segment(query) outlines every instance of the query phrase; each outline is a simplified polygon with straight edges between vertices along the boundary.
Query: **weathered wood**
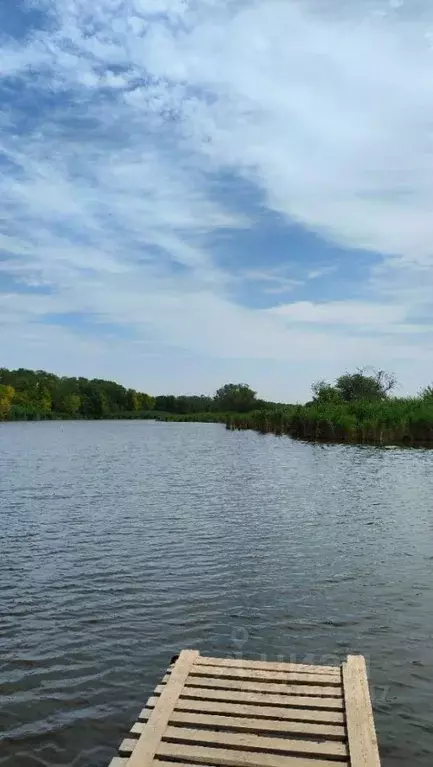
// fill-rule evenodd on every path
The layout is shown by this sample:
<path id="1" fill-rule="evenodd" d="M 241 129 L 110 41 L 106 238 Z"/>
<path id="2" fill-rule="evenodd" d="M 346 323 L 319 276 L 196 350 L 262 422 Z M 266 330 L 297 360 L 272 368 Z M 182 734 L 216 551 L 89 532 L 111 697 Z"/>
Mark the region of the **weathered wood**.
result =
<path id="1" fill-rule="evenodd" d="M 378 751 L 364 658 L 350 655 L 342 667 L 326 667 L 229 659 L 201 658 L 197 651 L 183 651 L 175 662 L 170 665 L 162 683 L 158 685 L 119 749 L 119 756 L 112 760 L 110 767 L 245 767 L 380 767 Z"/>
<path id="2" fill-rule="evenodd" d="M 169 682 L 163 691 L 157 705 L 153 710 L 146 727 L 145 733 L 138 741 L 128 762 L 128 767 L 149 767 L 153 760 L 157 749 L 168 723 L 171 714 L 181 693 L 191 668 L 199 655 L 198 651 L 184 650 L 180 655 L 172 671 Z"/>
<path id="3" fill-rule="evenodd" d="M 344 696 L 349 744 L 351 767 L 380 767 L 380 762 L 367 676 L 365 661 L 362 656 L 348 656 L 347 660 L 343 665 L 343 676 Z"/>
<path id="4" fill-rule="evenodd" d="M 290 706 L 296 708 L 329 709 L 339 711 L 343 711 L 343 702 L 341 698 L 309 697 L 265 694 L 233 690 L 218 690 L 185 686 L 182 692 L 182 698 L 188 698 L 210 700 L 220 700 L 224 701 L 249 704 L 254 703 L 262 705 Z"/>
<path id="5" fill-rule="evenodd" d="M 346 745 L 335 741 L 318 741 L 260 736 L 260 735 L 184 728 L 169 725 L 164 734 L 164 740 L 179 743 L 187 743 L 220 747 L 227 746 L 252 752 L 257 751 L 270 753 L 275 752 L 280 752 L 287 755 L 318 756 L 326 758 L 330 757 L 347 761 L 348 753 Z"/>
<path id="6" fill-rule="evenodd" d="M 192 747 L 188 745 L 176 744 L 162 742 L 158 748 L 157 753 L 158 758 L 157 767 L 161 767 L 161 758 L 182 760 L 189 765 L 193 764 L 218 765 L 222 767 L 340 767 L 349 763 L 332 760 L 312 759 L 293 757 L 275 754 L 240 751 L 234 749 L 210 748 L 203 746 Z"/>
<path id="7" fill-rule="evenodd" d="M 201 666 L 195 664 L 190 675 L 190 680 L 197 676 L 228 679 L 238 679 L 254 681 L 259 681 L 271 683 L 292 684 L 296 683 L 301 684 L 323 685 L 342 686 L 341 672 L 328 674 L 318 673 L 299 673 L 294 671 L 288 672 L 284 672 L 260 669 L 251 669 L 211 666 Z"/>
<path id="8" fill-rule="evenodd" d="M 224 730 L 268 734 L 303 735 L 310 738 L 321 738 L 344 741 L 346 740 L 346 730 L 344 726 L 324 724 L 313 722 L 282 720 L 284 721 L 247 717 L 207 714 L 195 712 L 184 712 L 175 710 L 171 716 L 169 724 L 187 728 L 202 727 Z M 131 729 L 131 734 L 140 735 L 146 726 L 146 722 L 136 722 Z"/>
<path id="9" fill-rule="evenodd" d="M 225 667 L 247 669 L 261 669 L 271 671 L 294 672 L 299 673 L 303 672 L 310 673 L 326 674 L 333 673 L 341 673 L 340 666 L 313 665 L 292 663 L 290 662 L 272 662 L 243 659 L 226 659 L 200 656 L 196 662 L 195 666 L 210 666 Z"/>
<path id="10" fill-rule="evenodd" d="M 247 692 L 254 692 L 287 695 L 317 696 L 342 698 L 342 688 L 338 687 L 303 685 L 294 685 L 287 683 L 281 684 L 277 684 L 239 679 L 222 679 L 214 677 L 198 677 L 191 675 L 188 678 L 188 686 L 193 687 L 232 690 L 239 690 Z"/>
<path id="11" fill-rule="evenodd" d="M 228 715 L 228 716 L 262 718 L 271 720 L 294 721 L 343 725 L 346 721 L 342 712 L 273 706 L 231 703 L 223 701 L 195 700 L 180 697 L 176 705 L 175 712 L 193 712 Z M 147 704 L 150 708 L 154 707 L 159 698 L 154 696 L 148 700 Z M 143 709 L 138 719 L 147 718 L 146 713 L 149 709 Z"/>
<path id="12" fill-rule="evenodd" d="M 149 711 L 155 707 L 156 703 L 159 700 L 159 696 L 154 696 L 156 697 L 151 697 L 146 704 L 146 707 L 142 709 L 138 717 L 138 721 L 147 721 L 149 717 Z"/>
<path id="13" fill-rule="evenodd" d="M 171 761 L 169 762 L 164 760 L 158 759 L 156 763 L 157 767 L 191 767 L 191 761 L 188 765 L 184 762 L 180 762 L 176 760 L 175 764 Z M 215 767 L 212 765 L 206 765 L 202 763 L 201 762 L 201 767 Z"/>
<path id="14" fill-rule="evenodd" d="M 125 756 L 129 757 L 135 747 L 137 743 L 137 739 L 129 737 L 123 740 L 120 745 L 118 749 L 120 757 Z"/>
<path id="15" fill-rule="evenodd" d="M 135 736 L 137 737 L 143 734 L 144 730 L 147 725 L 147 722 L 138 721 L 134 723 L 134 724 L 131 728 L 129 732 L 129 733 L 131 737 Z"/>

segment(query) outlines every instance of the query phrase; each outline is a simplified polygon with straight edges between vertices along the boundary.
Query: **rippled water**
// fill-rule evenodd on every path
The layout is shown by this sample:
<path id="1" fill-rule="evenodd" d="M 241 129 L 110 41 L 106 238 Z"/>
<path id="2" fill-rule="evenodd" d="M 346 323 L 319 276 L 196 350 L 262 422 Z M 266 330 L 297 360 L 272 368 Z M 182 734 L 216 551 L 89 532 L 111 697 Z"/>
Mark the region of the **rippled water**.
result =
<path id="1" fill-rule="evenodd" d="M 132 422 L 0 424 L 0 739 L 0 765 L 10 767 L 105 766 L 164 670 L 172 654 L 186 646 L 217 654 L 332 662 L 334 656 L 359 651 L 368 656 L 384 767 L 406 765 L 432 766 L 433 749 L 433 452 L 303 444 L 285 438 L 263 437 L 250 432 L 232 433 L 217 425 Z"/>

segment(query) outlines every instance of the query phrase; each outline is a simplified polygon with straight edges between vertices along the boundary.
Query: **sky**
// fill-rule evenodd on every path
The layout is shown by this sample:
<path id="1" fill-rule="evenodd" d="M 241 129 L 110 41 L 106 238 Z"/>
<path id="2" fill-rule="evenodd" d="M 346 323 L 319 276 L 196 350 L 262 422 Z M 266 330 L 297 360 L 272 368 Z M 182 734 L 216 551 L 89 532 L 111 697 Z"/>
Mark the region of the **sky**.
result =
<path id="1" fill-rule="evenodd" d="M 211 393 L 225 382 L 247 382 L 263 397 L 289 402 L 309 400 L 311 383 L 365 366 L 381 367 L 397 375 L 400 395 L 414 394 L 433 380 L 433 5 L 427 0 L 17 0 L 2 0 L 0 7 L 0 366 L 45 369 L 58 374 L 108 378 L 149 393 Z"/>

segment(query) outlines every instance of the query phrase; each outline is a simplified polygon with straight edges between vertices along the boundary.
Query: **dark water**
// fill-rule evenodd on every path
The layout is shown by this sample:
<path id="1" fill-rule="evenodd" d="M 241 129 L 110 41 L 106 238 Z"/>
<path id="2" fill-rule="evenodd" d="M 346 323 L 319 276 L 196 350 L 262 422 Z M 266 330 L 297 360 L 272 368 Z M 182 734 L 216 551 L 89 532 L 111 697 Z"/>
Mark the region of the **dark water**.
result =
<path id="1" fill-rule="evenodd" d="M 230 433 L 216 425 L 127 422 L 0 424 L 0 764 L 4 767 L 105 766 L 163 672 L 172 654 L 182 647 L 195 647 L 207 653 L 330 662 L 352 650 L 368 656 L 384 767 L 433 764 L 433 452 L 311 445 L 248 433 Z"/>

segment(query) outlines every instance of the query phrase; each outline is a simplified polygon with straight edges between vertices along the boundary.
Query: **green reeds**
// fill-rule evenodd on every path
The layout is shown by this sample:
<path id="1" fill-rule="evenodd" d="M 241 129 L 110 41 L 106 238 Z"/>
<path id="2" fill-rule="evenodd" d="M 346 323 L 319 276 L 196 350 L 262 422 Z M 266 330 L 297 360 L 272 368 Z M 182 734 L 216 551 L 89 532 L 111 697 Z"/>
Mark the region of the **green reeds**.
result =
<path id="1" fill-rule="evenodd" d="M 331 442 L 378 444 L 429 445 L 433 447 L 433 401 L 420 398 L 390 398 L 378 401 L 357 401 L 350 403 L 313 403 L 303 406 L 290 406 L 274 410 L 262 410 L 239 416 L 233 415 L 228 418 L 226 424 L 228 429 L 253 429 L 262 433 L 286 434 L 298 439 Z"/>

